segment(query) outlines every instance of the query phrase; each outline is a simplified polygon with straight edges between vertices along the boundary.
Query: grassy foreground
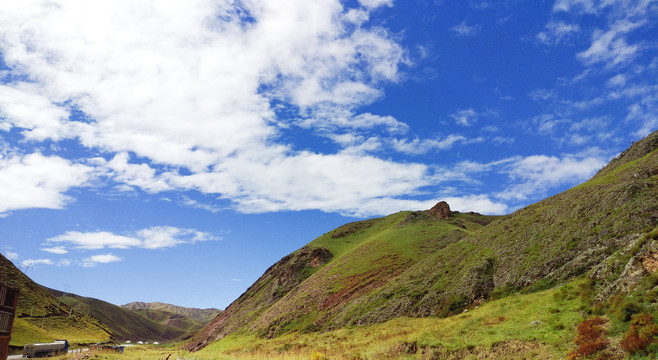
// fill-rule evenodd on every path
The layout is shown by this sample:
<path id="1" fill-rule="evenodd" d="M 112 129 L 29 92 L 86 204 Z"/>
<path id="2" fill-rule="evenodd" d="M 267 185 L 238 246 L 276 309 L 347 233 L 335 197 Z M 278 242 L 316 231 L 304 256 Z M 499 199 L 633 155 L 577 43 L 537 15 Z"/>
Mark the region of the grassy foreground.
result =
<path id="1" fill-rule="evenodd" d="M 164 359 L 171 354 L 170 359 L 206 360 L 215 359 L 279 359 L 283 360 L 312 359 L 445 359 L 455 358 L 464 359 L 485 357 L 503 359 L 536 359 L 565 358 L 568 351 L 572 349 L 576 325 L 583 320 L 582 310 L 586 305 L 581 293 L 582 281 L 575 281 L 560 287 L 530 294 L 516 294 L 475 307 L 461 314 L 446 318 L 399 318 L 380 324 L 347 328 L 323 333 L 289 334 L 272 339 L 264 339 L 248 334 L 233 334 L 196 353 L 181 352 L 173 346 L 151 347 L 128 347 L 124 355 L 100 354 L 100 358 L 113 359 Z"/>

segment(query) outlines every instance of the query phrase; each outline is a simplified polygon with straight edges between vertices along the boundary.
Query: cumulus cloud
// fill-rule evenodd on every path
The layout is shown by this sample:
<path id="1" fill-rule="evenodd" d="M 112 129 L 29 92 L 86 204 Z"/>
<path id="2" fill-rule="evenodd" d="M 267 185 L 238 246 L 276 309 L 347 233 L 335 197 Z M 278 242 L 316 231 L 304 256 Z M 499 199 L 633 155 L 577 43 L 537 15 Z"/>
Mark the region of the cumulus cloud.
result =
<path id="1" fill-rule="evenodd" d="M 93 176 L 93 169 L 85 165 L 72 163 L 71 161 L 55 156 L 45 156 L 38 153 L 26 155 L 0 155 L 0 213 L 12 210 L 31 208 L 42 208 L 59 209 L 72 199 L 65 194 L 70 188 L 84 186 Z"/>
<path id="2" fill-rule="evenodd" d="M 206 0 L 171 2 L 116 1 L 97 3 L 56 1 L 46 4 L 37 0 L 5 5 L 0 16 L 0 50 L 11 74 L 2 85 L 0 106 L 3 122 L 0 129 L 18 129 L 32 141 L 74 139 L 84 146 L 105 152 L 109 160 L 93 164 L 124 190 L 138 188 L 150 193 L 172 190 L 193 189 L 232 201 L 238 210 L 249 212 L 308 209 L 350 212 L 359 202 L 405 195 L 427 184 L 427 166 L 380 159 L 363 153 L 375 151 L 375 141 L 359 147 L 351 146 L 332 154 L 311 153 L 285 142 L 285 132 L 301 129 L 333 139 L 346 131 L 368 132 L 378 127 L 393 135 L 406 133 L 408 126 L 391 116 L 355 112 L 357 108 L 382 98 L 382 85 L 400 80 L 400 67 L 408 63 L 404 50 L 384 28 L 364 25 L 373 9 L 393 4 L 390 0 L 363 0 L 353 8 L 345 8 L 338 0 L 217 2 Z M 62 194 L 66 189 L 85 183 L 83 174 L 47 192 L 51 199 L 2 202 L 6 210 L 33 207 L 61 208 L 70 199 Z M 87 170 L 64 161 L 72 169 Z"/>
<path id="3" fill-rule="evenodd" d="M 81 250 L 96 250 L 109 248 L 118 249 L 129 249 L 133 248 L 154 249 L 160 249 L 172 247 L 182 244 L 190 244 L 203 241 L 218 240 L 218 237 L 212 235 L 207 233 L 191 229 L 179 228 L 168 226 L 157 226 L 137 231 L 133 234 L 127 235 L 118 235 L 108 232 L 85 232 L 70 231 L 63 234 L 46 240 L 50 244 L 65 244 Z M 64 249 L 63 245 L 55 247 L 57 249 Z"/>
<path id="4" fill-rule="evenodd" d="M 0 124 L 5 123 L 5 132 L 13 127 L 24 129 L 22 133 L 25 139 L 41 141 L 48 139 L 59 140 L 73 135 L 73 125 L 66 122 L 69 116 L 68 110 L 57 105 L 53 104 L 51 100 L 38 93 L 39 90 L 31 84 L 20 82 L 11 87 L 0 84 Z"/>

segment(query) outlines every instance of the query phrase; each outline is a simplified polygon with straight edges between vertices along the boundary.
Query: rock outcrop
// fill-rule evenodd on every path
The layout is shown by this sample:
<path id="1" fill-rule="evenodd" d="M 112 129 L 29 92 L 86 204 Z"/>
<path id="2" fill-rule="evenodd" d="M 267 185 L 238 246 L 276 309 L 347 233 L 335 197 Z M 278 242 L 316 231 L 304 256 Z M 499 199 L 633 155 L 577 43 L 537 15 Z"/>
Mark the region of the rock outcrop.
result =
<path id="1" fill-rule="evenodd" d="M 429 215 L 436 218 L 441 219 L 447 219 L 451 217 L 452 213 L 449 206 L 447 202 L 443 201 L 441 201 L 429 210 Z"/>

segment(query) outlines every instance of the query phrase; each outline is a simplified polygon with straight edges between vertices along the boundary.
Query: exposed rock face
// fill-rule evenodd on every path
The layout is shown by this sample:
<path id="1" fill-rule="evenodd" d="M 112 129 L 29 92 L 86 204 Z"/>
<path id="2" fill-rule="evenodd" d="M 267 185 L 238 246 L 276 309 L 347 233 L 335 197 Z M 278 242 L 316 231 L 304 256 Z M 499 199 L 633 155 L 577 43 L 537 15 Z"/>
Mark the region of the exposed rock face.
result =
<path id="1" fill-rule="evenodd" d="M 443 201 L 441 201 L 429 210 L 429 215 L 440 219 L 447 219 L 451 217 L 452 213 L 449 206 L 447 202 Z"/>

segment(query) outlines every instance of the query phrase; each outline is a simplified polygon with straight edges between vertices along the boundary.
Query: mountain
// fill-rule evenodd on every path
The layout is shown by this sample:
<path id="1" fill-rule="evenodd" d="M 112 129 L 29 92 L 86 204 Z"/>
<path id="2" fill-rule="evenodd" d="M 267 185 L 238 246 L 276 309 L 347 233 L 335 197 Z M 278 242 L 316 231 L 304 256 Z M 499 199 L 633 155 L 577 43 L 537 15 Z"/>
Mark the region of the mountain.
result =
<path id="1" fill-rule="evenodd" d="M 11 346 L 20 347 L 27 343 L 42 342 L 50 342 L 56 339 L 68 339 L 71 344 L 86 344 L 111 341 L 113 340 L 111 331 L 107 326 L 79 309 L 74 309 L 58 299 L 32 280 L 22 272 L 10 261 L 0 254 L 0 277 L 1 281 L 19 289 L 18 305 L 11 340 Z"/>
<path id="2" fill-rule="evenodd" d="M 184 315 L 169 313 L 157 314 L 166 316 L 167 320 L 149 318 L 149 317 L 98 299 L 80 296 L 44 287 L 34 282 L 10 261 L 0 254 L 0 277 L 1 281 L 19 289 L 18 306 L 11 339 L 11 346 L 22 347 L 25 343 L 49 342 L 55 339 L 66 339 L 73 344 L 88 344 L 128 340 L 165 341 L 188 338 L 202 327 L 203 323 L 190 319 Z M 188 313 L 201 314 L 197 309 L 191 309 Z M 179 308 L 180 312 L 185 313 L 184 308 Z"/>
<path id="3" fill-rule="evenodd" d="M 408 270 L 420 261 L 458 241 L 469 234 L 482 228 L 498 218 L 474 213 L 451 212 L 446 203 L 437 205 L 432 211 L 402 212 L 385 217 L 347 224 L 323 235 L 301 249 L 285 257 L 271 267 L 238 299 L 216 318 L 190 342 L 192 349 L 198 349 L 232 332 L 244 330 L 270 337 L 292 331 L 312 332 L 323 328 L 337 315 L 342 307 L 378 289 Z"/>
<path id="4" fill-rule="evenodd" d="M 195 324 L 196 326 L 190 330 L 187 326 L 183 326 L 183 321 L 178 322 L 179 326 L 175 323 L 169 324 L 165 323 L 145 317 L 140 314 L 116 305 L 95 298 L 85 297 L 52 289 L 44 288 L 51 294 L 61 300 L 61 302 L 77 310 L 88 314 L 96 319 L 107 327 L 117 341 L 169 341 L 181 338 L 189 337 L 191 331 L 199 330 L 200 324 Z"/>
<path id="5" fill-rule="evenodd" d="M 133 302 L 120 306 L 126 309 L 136 312 L 144 316 L 151 314 L 150 316 L 145 316 L 158 321 L 163 321 L 162 315 L 167 315 L 169 318 L 174 319 L 182 317 L 193 321 L 198 324 L 204 325 L 208 323 L 221 313 L 221 310 L 212 308 L 208 309 L 189 308 L 157 302 L 146 303 L 142 302 Z M 155 315 L 159 313 L 161 315 Z"/>
<path id="6" fill-rule="evenodd" d="M 263 338 L 271 338 L 292 332 L 307 333 L 381 322 L 401 317 L 449 316 L 486 301 L 517 293 L 528 293 L 551 288 L 583 276 L 592 280 L 591 300 L 602 304 L 592 307 L 614 309 L 645 292 L 645 280 L 658 269 L 658 187 L 658 132 L 654 132 L 619 155 L 587 182 L 503 217 L 489 217 L 473 213 L 450 212 L 446 204 L 441 204 L 429 211 L 402 212 L 382 218 L 350 223 L 321 236 L 273 265 L 239 298 L 188 342 L 186 348 L 196 351 L 231 334 L 254 333 Z M 649 311 L 656 311 L 654 300 L 639 297 L 633 311 L 645 307 Z"/>

